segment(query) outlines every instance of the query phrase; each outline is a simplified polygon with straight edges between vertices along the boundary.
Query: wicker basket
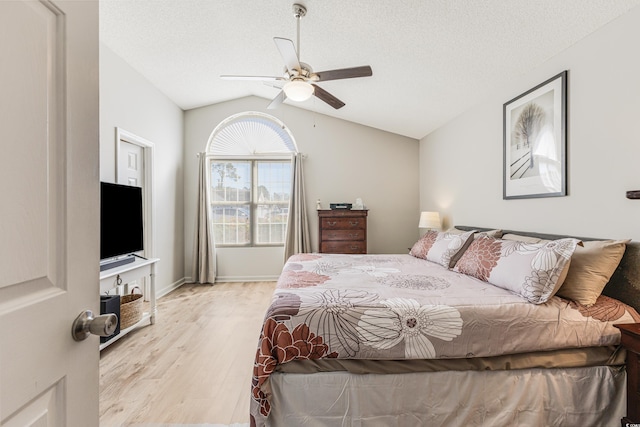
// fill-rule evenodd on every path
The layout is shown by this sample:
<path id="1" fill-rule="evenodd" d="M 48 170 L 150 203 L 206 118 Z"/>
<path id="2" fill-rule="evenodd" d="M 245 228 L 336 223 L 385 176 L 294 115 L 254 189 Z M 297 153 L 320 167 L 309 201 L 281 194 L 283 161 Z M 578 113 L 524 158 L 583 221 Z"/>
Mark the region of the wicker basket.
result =
<path id="1" fill-rule="evenodd" d="M 132 293 L 121 297 L 120 318 L 120 329 L 125 329 L 135 324 L 141 320 L 143 314 L 142 310 L 143 294 L 134 294 L 133 291 L 140 288 L 132 288 Z"/>

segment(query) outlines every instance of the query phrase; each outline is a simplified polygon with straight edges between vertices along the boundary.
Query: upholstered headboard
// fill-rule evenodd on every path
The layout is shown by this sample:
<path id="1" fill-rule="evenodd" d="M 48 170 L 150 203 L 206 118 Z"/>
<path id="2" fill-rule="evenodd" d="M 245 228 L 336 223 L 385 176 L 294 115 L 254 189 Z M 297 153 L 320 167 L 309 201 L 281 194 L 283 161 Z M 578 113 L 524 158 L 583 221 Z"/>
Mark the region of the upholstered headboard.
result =
<path id="1" fill-rule="evenodd" d="M 632 241 L 626 247 L 625 253 L 617 269 L 604 289 L 603 294 L 623 302 L 633 307 L 640 312 L 640 242 Z M 605 240 L 598 238 L 588 238 L 576 236 L 572 236 L 549 234 L 511 230 L 503 230 L 503 234 L 516 234 L 551 240 L 569 237 L 572 237 L 586 241 L 599 240 Z M 490 230 L 493 228 L 479 227 L 461 226 L 455 225 L 457 229 L 468 231 L 472 230 L 485 231 Z"/>

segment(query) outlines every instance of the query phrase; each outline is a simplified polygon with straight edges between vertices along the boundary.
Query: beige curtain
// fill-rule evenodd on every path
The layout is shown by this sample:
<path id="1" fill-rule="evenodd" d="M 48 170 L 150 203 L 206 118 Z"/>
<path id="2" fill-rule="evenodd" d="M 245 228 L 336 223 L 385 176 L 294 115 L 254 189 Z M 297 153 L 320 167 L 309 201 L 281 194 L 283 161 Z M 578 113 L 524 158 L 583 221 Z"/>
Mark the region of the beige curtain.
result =
<path id="1" fill-rule="evenodd" d="M 195 228 L 194 246 L 192 268 L 192 281 L 195 283 L 214 283 L 216 274 L 216 259 L 214 237 L 209 216 L 210 214 L 207 186 L 207 159 L 205 153 L 200 153 L 198 160 L 199 165 L 198 178 L 197 208 Z"/>
<path id="2" fill-rule="evenodd" d="M 302 161 L 302 154 L 296 153 L 292 158 L 292 184 L 291 197 L 289 207 L 289 212 L 285 242 L 285 249 L 284 253 L 285 261 L 292 255 L 299 253 L 307 253 L 311 252 L 310 236 L 305 201 L 303 172 Z"/>

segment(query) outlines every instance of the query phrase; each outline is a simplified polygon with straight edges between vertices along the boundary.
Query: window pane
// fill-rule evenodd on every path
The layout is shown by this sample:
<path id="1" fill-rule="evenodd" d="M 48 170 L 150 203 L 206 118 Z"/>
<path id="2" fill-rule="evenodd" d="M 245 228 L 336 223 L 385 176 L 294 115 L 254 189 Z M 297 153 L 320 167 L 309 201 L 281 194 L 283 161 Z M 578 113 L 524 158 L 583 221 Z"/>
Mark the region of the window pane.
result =
<path id="1" fill-rule="evenodd" d="M 251 243 L 251 234 L 250 230 L 251 222 L 251 161 L 211 161 L 211 168 L 211 218 L 216 245 L 246 245 Z"/>
<path id="2" fill-rule="evenodd" d="M 251 198 L 251 161 L 211 161 L 211 197 L 213 202 L 250 202 Z"/>
<path id="3" fill-rule="evenodd" d="M 221 205 L 213 204 L 211 207 L 211 219 L 214 231 L 215 243 L 223 245 L 244 245 L 250 243 L 250 205 L 246 204 L 238 205 Z"/>
<path id="4" fill-rule="evenodd" d="M 258 214 L 257 221 L 258 225 L 257 242 L 259 244 L 275 244 L 284 243 L 288 212 L 288 204 L 279 204 L 265 205 L 259 205 L 257 210 Z"/>
<path id="5" fill-rule="evenodd" d="M 291 179 L 291 163 L 287 161 L 257 161 L 257 207 L 256 212 L 258 229 L 256 234 L 257 244 L 280 244 L 284 243 L 288 213 L 288 205 L 290 197 Z"/>
<path id="6" fill-rule="evenodd" d="M 258 231 L 257 235 L 258 243 L 262 244 L 277 243 L 283 243 L 285 238 L 286 227 L 286 223 L 284 224 L 258 224 Z"/>
<path id="7" fill-rule="evenodd" d="M 291 163 L 288 161 L 284 162 L 270 161 L 257 161 L 258 177 L 258 203 L 275 202 L 289 202 L 291 183 Z"/>

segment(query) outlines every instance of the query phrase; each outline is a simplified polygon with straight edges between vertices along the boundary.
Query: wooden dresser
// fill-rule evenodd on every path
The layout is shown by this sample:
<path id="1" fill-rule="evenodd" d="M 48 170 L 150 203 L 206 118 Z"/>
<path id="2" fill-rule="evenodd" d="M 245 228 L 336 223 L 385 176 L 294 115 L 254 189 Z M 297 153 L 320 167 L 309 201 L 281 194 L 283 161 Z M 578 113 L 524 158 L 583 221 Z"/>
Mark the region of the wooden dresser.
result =
<path id="1" fill-rule="evenodd" d="M 367 254 L 367 218 L 368 210 L 353 210 L 337 209 L 335 210 L 318 210 L 319 222 L 319 252 L 324 253 Z"/>

